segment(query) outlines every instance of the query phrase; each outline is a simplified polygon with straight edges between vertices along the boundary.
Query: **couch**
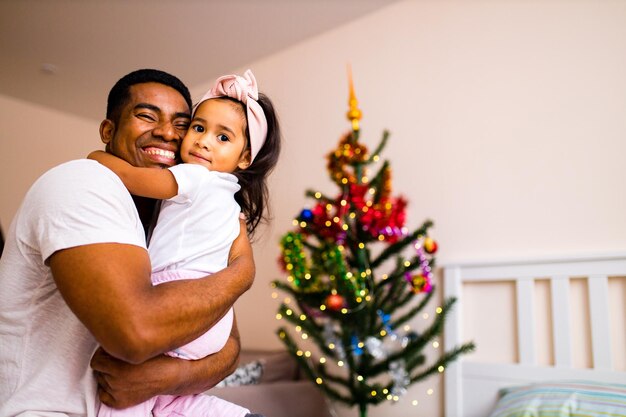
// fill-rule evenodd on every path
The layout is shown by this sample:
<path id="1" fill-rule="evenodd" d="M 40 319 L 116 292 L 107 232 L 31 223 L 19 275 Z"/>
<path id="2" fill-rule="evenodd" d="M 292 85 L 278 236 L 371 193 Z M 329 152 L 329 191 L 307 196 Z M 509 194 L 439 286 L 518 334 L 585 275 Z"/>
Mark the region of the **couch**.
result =
<path id="1" fill-rule="evenodd" d="M 285 351 L 242 350 L 238 370 L 233 376 L 242 374 L 246 370 L 250 370 L 255 375 L 243 377 L 226 379 L 227 386 L 218 386 L 206 392 L 247 408 L 253 413 L 259 413 L 266 417 L 332 417 L 333 415 L 326 399 L 320 390 L 308 379 L 304 376 L 293 358 Z"/>

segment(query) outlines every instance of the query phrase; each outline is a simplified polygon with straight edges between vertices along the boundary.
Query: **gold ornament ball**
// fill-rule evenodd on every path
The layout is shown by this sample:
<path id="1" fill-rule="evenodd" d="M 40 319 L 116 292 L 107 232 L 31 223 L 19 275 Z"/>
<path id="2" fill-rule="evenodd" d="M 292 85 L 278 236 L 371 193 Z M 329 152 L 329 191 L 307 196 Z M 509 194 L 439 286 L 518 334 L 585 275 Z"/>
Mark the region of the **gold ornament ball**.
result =
<path id="1" fill-rule="evenodd" d="M 438 248 L 437 244 L 432 238 L 428 237 L 426 237 L 423 244 L 424 249 L 428 254 L 432 254 L 436 252 Z"/>
<path id="2" fill-rule="evenodd" d="M 412 277 L 412 286 L 413 292 L 417 294 L 422 292 L 425 286 L 426 282 L 426 278 L 421 274 L 417 274 Z"/>

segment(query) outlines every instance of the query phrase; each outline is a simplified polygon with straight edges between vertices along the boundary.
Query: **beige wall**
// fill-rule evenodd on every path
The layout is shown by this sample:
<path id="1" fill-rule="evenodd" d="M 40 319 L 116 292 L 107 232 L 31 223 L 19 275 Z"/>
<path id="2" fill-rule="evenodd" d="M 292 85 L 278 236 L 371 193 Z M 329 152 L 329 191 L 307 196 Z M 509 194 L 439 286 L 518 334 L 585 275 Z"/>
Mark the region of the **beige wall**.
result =
<path id="1" fill-rule="evenodd" d="M 5 236 L 11 220 L 27 190 L 37 177 L 48 169 L 64 161 L 84 157 L 91 150 L 102 148 L 98 133 L 99 122 L 79 118 L 26 102 L 0 95 L 0 124 L 2 131 L 0 138 L 2 149 L 0 156 L 0 223 Z"/>
<path id="2" fill-rule="evenodd" d="M 280 164 L 271 181 L 274 221 L 254 245 L 258 269 L 256 285 L 237 305 L 244 347 L 280 347 L 274 332 L 277 301 L 272 299 L 269 281 L 283 277 L 277 267 L 278 238 L 291 227 L 291 218 L 310 202 L 303 196 L 307 187 L 335 193 L 326 173 L 324 157 L 348 127 L 344 115 L 347 108 L 346 63 L 352 64 L 357 95 L 363 112 L 362 139 L 371 147 L 376 145 L 383 129 L 388 128 L 393 134 L 384 156 L 392 162 L 394 191 L 409 199 L 409 226 L 416 227 L 426 216 L 435 219 L 434 237 L 440 242 L 439 261 L 520 257 L 626 250 L 626 139 L 626 1 L 512 1 L 432 1 L 404 1 L 265 59 L 250 63 L 262 88 L 277 104 L 286 140 Z M 27 187 L 46 168 L 99 147 L 96 121 L 82 120 L 0 96 L 0 119 L 3 129 L 0 179 L 1 183 L 0 222 L 6 227 Z M 432 416 L 441 415 L 441 380 L 436 378 L 413 387 L 401 403 L 373 408 L 371 416 L 418 414 Z M 340 416 L 355 416 L 356 410 L 340 410 Z M 197 98 L 205 89 L 205 85 L 191 89 Z M 416 408 L 409 404 L 413 398 L 421 401 Z M 425 393 L 429 387 L 436 389 L 431 397 Z M 423 321 L 420 317 L 413 325 L 418 329 Z"/>

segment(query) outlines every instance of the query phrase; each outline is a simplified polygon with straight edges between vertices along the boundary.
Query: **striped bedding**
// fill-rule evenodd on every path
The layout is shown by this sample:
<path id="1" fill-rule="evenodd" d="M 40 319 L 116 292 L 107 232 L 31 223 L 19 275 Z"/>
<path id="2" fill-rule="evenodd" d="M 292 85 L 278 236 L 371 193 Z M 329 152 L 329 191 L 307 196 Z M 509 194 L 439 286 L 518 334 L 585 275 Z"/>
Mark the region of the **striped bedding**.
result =
<path id="1" fill-rule="evenodd" d="M 626 385 L 586 381 L 560 381 L 558 382 L 545 382 L 522 386 L 504 388 L 500 392 L 500 398 L 490 417 L 599 417 L 626 417 Z"/>

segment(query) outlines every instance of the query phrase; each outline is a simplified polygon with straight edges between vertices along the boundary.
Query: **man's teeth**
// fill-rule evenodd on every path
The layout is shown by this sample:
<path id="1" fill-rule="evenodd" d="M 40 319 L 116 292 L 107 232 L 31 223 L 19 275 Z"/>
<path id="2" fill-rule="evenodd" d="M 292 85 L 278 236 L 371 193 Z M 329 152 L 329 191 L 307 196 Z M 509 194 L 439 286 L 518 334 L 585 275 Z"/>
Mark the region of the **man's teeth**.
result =
<path id="1" fill-rule="evenodd" d="M 159 149 L 149 149 L 146 151 L 148 154 L 162 156 L 170 159 L 174 159 L 175 157 L 175 153 L 171 151 Z"/>

